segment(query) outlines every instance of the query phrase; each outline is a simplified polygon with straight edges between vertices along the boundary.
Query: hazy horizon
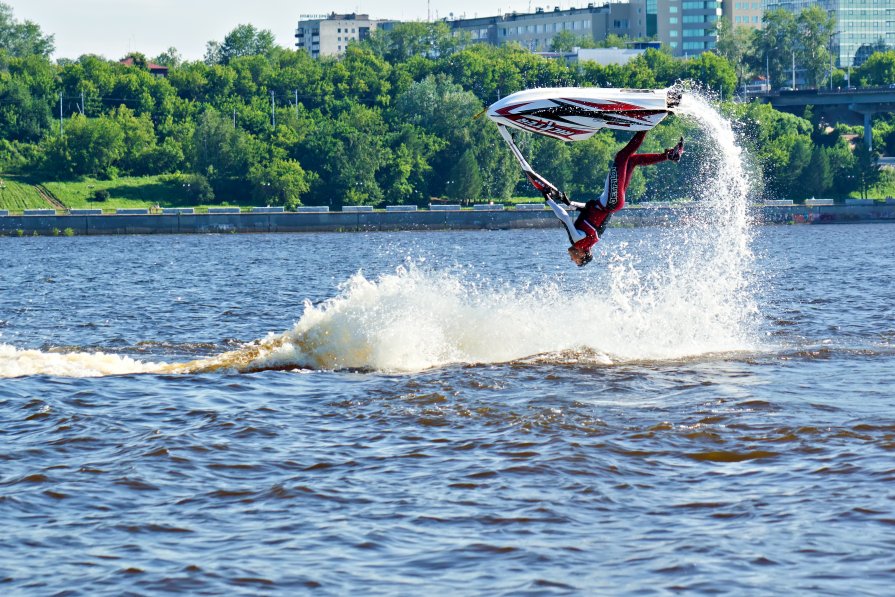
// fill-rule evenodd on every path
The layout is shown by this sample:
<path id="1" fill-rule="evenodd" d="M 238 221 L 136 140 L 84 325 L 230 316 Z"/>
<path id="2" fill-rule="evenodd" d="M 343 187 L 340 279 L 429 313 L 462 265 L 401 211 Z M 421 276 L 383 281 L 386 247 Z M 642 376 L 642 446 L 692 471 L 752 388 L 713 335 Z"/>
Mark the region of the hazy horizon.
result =
<path id="1" fill-rule="evenodd" d="M 412 8 L 397 0 L 377 0 L 364 3 L 337 2 L 322 10 L 310 1 L 265 0 L 248 4 L 231 0 L 208 1 L 204 0 L 186 4 L 172 0 L 82 0 L 76 3 L 67 3 L 56 0 L 0 0 L 12 7 L 15 18 L 20 21 L 31 20 L 38 24 L 44 33 L 55 35 L 55 58 L 76 58 L 84 54 L 98 54 L 110 59 L 119 59 L 134 50 L 152 57 L 174 46 L 185 60 L 202 59 L 208 41 L 221 39 L 239 24 L 249 23 L 260 29 L 270 29 L 274 34 L 279 46 L 294 48 L 294 33 L 298 20 L 304 15 L 334 12 L 369 14 L 371 18 L 413 21 L 426 21 L 429 15 L 433 19 L 487 16 L 514 11 L 525 12 L 541 7 L 548 9 L 558 5 L 562 8 L 587 6 L 587 0 L 544 3 L 525 0 L 436 0 L 414 3 Z"/>

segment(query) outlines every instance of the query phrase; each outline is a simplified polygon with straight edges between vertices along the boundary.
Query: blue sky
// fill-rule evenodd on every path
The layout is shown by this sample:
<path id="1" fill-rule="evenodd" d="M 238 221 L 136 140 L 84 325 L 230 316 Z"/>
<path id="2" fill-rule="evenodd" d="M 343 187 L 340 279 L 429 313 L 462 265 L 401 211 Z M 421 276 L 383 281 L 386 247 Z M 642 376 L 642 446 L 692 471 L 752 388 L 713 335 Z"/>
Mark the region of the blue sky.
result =
<path id="1" fill-rule="evenodd" d="M 290 47 L 294 44 L 294 30 L 301 15 L 333 12 L 352 12 L 367 13 L 373 18 L 390 18 L 404 20 L 425 20 L 429 10 L 433 18 L 447 18 L 452 12 L 456 18 L 464 14 L 468 17 L 493 15 L 499 12 L 527 12 L 538 7 L 585 7 L 588 0 L 554 0 L 550 3 L 525 0 L 437 0 L 408 2 L 400 0 L 335 1 L 325 2 L 305 0 L 1 0 L 12 7 L 17 20 L 34 20 L 45 32 L 55 34 L 56 57 L 76 58 L 83 53 L 96 53 L 111 59 L 120 58 L 130 51 L 140 51 L 152 58 L 173 45 L 185 59 L 200 59 L 209 40 L 220 40 L 238 24 L 247 23 L 274 33 L 280 45 Z"/>

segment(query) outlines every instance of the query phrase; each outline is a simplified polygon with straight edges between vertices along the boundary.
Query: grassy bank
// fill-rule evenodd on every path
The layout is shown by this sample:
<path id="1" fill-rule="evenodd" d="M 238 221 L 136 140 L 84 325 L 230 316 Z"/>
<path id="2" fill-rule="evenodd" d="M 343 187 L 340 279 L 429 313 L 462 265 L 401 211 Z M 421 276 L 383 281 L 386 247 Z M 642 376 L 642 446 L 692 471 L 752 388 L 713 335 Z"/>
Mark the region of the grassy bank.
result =
<path id="1" fill-rule="evenodd" d="M 143 177 L 122 177 L 112 180 L 85 179 L 73 181 L 42 182 L 43 186 L 64 205 L 70 209 L 102 209 L 109 212 L 119 209 L 150 209 L 154 207 L 194 207 L 198 213 L 206 212 L 208 207 L 235 206 L 246 208 L 255 205 L 252 200 L 204 203 L 200 203 L 190 197 L 188 190 L 182 183 L 168 176 L 147 176 Z M 25 209 L 41 209 L 54 208 L 38 192 L 33 185 L 41 182 L 15 176 L 9 177 L 0 173 L 0 209 L 18 213 Z M 883 198 L 895 195 L 895 175 L 885 176 L 877 185 L 869 190 L 868 195 L 872 198 Z M 542 197 L 517 197 L 504 201 L 494 199 L 494 204 L 541 203 Z M 98 190 L 106 190 L 110 197 L 103 201 L 96 200 L 95 195 Z M 649 205 L 648 202 L 631 201 L 631 207 Z M 593 196 L 575 198 L 584 201 Z M 478 202 L 483 203 L 488 201 L 481 198 Z M 859 196 L 858 192 L 851 196 Z"/>
<path id="2" fill-rule="evenodd" d="M 195 206 L 196 202 L 188 196 L 187 189 L 181 184 L 161 176 L 148 176 L 144 177 L 122 177 L 111 180 L 98 180 L 87 178 L 75 181 L 51 182 L 44 183 L 45 187 L 68 208 L 100 208 L 106 210 L 134 208 L 151 208 L 157 204 L 162 207 Z M 101 202 L 95 198 L 96 191 L 108 191 L 109 198 Z"/>
<path id="3" fill-rule="evenodd" d="M 34 209 L 51 208 L 52 206 L 48 204 L 32 185 L 20 180 L 2 177 L 2 183 L 0 183 L 0 209 L 14 212 L 21 211 L 25 209 Z"/>

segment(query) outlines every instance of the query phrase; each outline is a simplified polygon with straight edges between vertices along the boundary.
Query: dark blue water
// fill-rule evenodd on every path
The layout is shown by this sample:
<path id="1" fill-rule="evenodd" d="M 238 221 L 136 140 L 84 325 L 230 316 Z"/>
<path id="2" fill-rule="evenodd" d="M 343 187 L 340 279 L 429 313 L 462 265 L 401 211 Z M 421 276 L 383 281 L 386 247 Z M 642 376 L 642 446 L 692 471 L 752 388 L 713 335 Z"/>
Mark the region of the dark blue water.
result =
<path id="1" fill-rule="evenodd" d="M 693 280 L 670 257 L 678 230 L 613 230 L 592 267 L 577 271 L 565 258 L 559 231 L 158 237 L 0 238 L 0 584 L 2 594 L 118 595 L 128 593 L 291 594 L 312 588 L 322 594 L 527 594 L 574 593 L 891 594 L 895 581 L 895 289 L 890 272 L 895 252 L 891 225 L 763 227 L 755 231 L 748 288 L 721 288 L 717 279 Z"/>

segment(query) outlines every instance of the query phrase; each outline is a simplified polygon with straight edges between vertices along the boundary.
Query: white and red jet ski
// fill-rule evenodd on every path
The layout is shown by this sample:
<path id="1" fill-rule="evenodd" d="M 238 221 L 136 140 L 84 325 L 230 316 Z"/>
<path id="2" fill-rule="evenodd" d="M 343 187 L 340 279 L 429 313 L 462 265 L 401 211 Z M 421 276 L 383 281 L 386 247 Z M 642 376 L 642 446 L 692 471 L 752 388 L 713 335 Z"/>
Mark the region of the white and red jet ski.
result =
<path id="1" fill-rule="evenodd" d="M 510 95 L 492 104 L 487 110 L 487 116 L 497 124 L 500 134 L 508 144 L 529 180 L 544 196 L 566 201 L 565 194 L 533 169 L 516 145 L 507 127 L 568 141 L 586 140 L 602 128 L 635 131 L 652 129 L 677 107 L 681 101 L 682 89 L 677 86 L 660 90 L 649 90 L 602 88 L 550 88 L 523 90 Z"/>
<path id="2" fill-rule="evenodd" d="M 487 111 L 488 117 L 498 124 L 567 141 L 585 140 L 603 128 L 634 131 L 649 130 L 663 120 L 680 102 L 681 90 L 676 87 L 659 90 L 594 88 L 550 88 L 523 90 L 508 96 L 492 104 Z"/>

